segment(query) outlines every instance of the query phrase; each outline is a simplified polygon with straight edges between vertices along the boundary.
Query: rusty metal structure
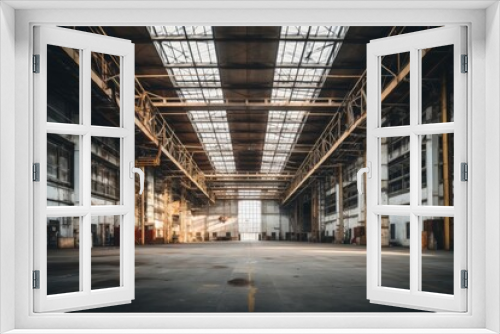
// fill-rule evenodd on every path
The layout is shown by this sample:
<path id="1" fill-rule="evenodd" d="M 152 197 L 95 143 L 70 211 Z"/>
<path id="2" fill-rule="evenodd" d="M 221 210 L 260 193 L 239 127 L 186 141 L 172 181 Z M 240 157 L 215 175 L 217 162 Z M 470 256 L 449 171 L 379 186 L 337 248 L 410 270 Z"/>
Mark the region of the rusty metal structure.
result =
<path id="1" fill-rule="evenodd" d="M 193 235 L 191 214 L 222 201 L 253 200 L 277 202 L 289 218 L 287 239 L 302 240 L 305 232 L 316 241 L 349 239 L 352 235 L 345 235 L 344 226 L 353 216 L 350 210 L 358 205 L 357 193 L 352 181 L 353 170 L 365 163 L 366 131 L 366 44 L 372 39 L 421 30 L 427 27 L 218 27 L 196 26 L 152 26 L 148 27 L 77 27 L 89 32 L 129 39 L 136 45 L 135 110 L 136 140 L 136 165 L 146 171 L 146 194 L 137 199 L 141 244 L 148 240 L 147 227 L 163 222 L 157 233 L 170 242 L 206 239 L 206 228 L 202 235 Z M 111 105 L 119 101 L 120 59 L 113 56 L 93 53 L 92 83 Z M 384 86 L 381 97 L 384 108 L 405 108 L 405 96 L 400 92 L 407 79 L 410 65 L 398 58 L 393 67 L 384 67 Z M 327 215 L 336 212 L 336 236 L 325 235 Z M 63 49 L 68 58 L 77 64 L 79 60 L 73 50 Z M 355 214 L 361 225 L 365 224 L 365 210 Z M 120 122 L 109 114 L 110 122 Z M 356 231 L 356 237 L 362 237 L 362 231 Z"/>
<path id="2" fill-rule="evenodd" d="M 366 118 L 366 74 L 362 63 L 353 62 L 353 55 L 363 61 L 363 55 L 355 54 L 370 38 L 401 33 L 405 28 L 381 28 L 367 35 L 360 28 L 336 27 L 296 27 L 272 28 L 179 27 L 115 28 L 89 27 L 91 32 L 129 38 L 151 56 L 156 52 L 156 63 L 145 65 L 139 64 L 136 76 L 136 125 L 149 146 L 137 159 L 138 166 L 160 167 L 162 157 L 193 184 L 198 192 L 213 201 L 217 198 L 239 198 L 232 192 L 235 187 L 249 188 L 243 181 L 263 182 L 262 188 L 270 192 L 264 196 L 287 202 L 302 188 L 310 185 L 307 181 L 312 175 L 325 173 L 321 169 L 336 151 L 341 152 L 345 159 L 358 156 L 364 149 L 364 125 Z M 94 54 L 100 72 L 92 77 L 99 87 L 109 91 L 107 79 L 119 86 L 119 77 L 109 77 L 110 60 L 117 66 L 119 61 L 112 57 L 105 59 L 102 55 Z M 178 120 L 187 118 L 193 126 L 189 132 L 197 134 L 201 143 L 191 143 L 185 130 L 187 124 Z M 246 62 L 223 60 L 240 49 L 246 50 Z M 404 68 L 393 78 L 394 84 L 386 88 L 387 96 L 405 75 L 408 68 Z M 228 159 L 234 166 L 219 173 L 216 159 Z M 265 54 L 253 55 L 248 48 L 262 46 L 270 48 Z M 246 82 L 233 82 L 242 70 L 247 74 Z M 268 168 L 259 170 L 258 164 L 265 164 L 266 156 L 269 160 Z M 251 142 L 247 138 L 252 133 L 262 139 Z M 256 131 L 239 132 L 240 124 Z M 288 117 L 295 117 L 296 126 L 290 128 Z M 216 136 L 225 135 L 224 145 Z M 211 157 L 209 152 L 215 148 L 217 156 Z M 317 128 L 325 124 L 318 138 Z M 335 155 L 335 161 L 343 162 L 342 157 Z M 212 145 L 208 134 L 216 139 Z M 348 58 L 352 60 L 348 65 L 344 60 Z M 238 140 L 243 134 L 246 140 Z M 127 30 L 133 30 L 131 37 Z M 211 168 L 207 169 L 207 159 Z"/>

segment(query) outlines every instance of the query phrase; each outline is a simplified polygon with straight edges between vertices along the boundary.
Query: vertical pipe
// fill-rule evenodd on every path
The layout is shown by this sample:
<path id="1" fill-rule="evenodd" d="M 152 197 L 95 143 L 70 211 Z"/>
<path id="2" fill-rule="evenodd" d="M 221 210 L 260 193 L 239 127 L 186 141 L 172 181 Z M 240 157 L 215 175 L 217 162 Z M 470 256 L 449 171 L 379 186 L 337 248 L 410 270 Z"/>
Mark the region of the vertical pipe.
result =
<path id="1" fill-rule="evenodd" d="M 186 205 L 186 190 L 181 181 L 181 193 L 179 209 L 180 229 L 179 238 L 181 238 L 184 240 L 178 240 L 183 242 L 187 242 L 187 238 L 186 217 L 187 212 Z"/>
<path id="2" fill-rule="evenodd" d="M 293 236 L 295 240 L 296 242 L 297 240 L 297 234 L 299 230 L 299 199 L 297 198 L 293 207 Z"/>
<path id="3" fill-rule="evenodd" d="M 101 235 L 101 246 L 105 246 L 105 231 L 106 221 L 106 217 L 101 217 Z M 60 229 L 61 231 L 61 226 Z"/>
<path id="4" fill-rule="evenodd" d="M 315 196 L 315 230 L 316 228 L 315 238 L 317 243 L 319 240 L 320 228 L 319 224 L 320 224 L 319 214 L 320 210 L 319 195 L 319 180 L 316 180 L 314 192 Z"/>
<path id="5" fill-rule="evenodd" d="M 311 238 L 314 241 L 318 240 L 317 239 L 317 231 L 318 233 L 317 224 L 317 210 L 318 206 L 317 195 L 317 181 L 315 181 L 312 186 L 311 189 L 311 211 L 310 215 L 311 223 Z"/>
<path id="6" fill-rule="evenodd" d="M 442 146 L 443 168 L 443 182 L 444 206 L 450 206 L 450 201 L 449 164 L 448 151 L 449 147 L 448 138 L 448 134 L 442 134 Z M 441 81 L 441 120 L 443 123 L 448 121 L 447 90 L 447 86 L 446 73 L 447 72 L 443 71 Z M 445 216 L 444 221 L 444 246 L 445 250 L 450 250 L 450 218 Z"/>
<path id="7" fill-rule="evenodd" d="M 343 243 L 344 239 L 344 217 L 343 196 L 343 170 L 342 165 L 339 165 L 338 168 L 338 178 L 337 176 L 339 188 L 338 203 L 338 232 L 337 230 L 338 238 L 338 243 Z"/>
<path id="8" fill-rule="evenodd" d="M 168 233 L 169 227 L 168 229 L 169 219 L 169 208 L 168 210 L 169 204 L 169 195 L 170 197 L 169 188 L 169 184 L 168 180 L 164 180 L 164 206 L 163 211 L 164 215 L 163 220 L 163 232 L 164 244 L 168 243 Z"/>
<path id="9" fill-rule="evenodd" d="M 141 195 L 141 208 L 140 212 L 141 230 L 141 245 L 144 245 L 145 243 L 145 196 L 146 190 L 145 188 L 143 192 Z M 145 175 L 145 167 L 142 168 L 142 169 Z M 145 178 L 145 181 L 147 180 L 146 176 Z M 146 183 L 145 185 L 147 186 L 147 182 L 144 183 Z"/>
<path id="10" fill-rule="evenodd" d="M 278 239 L 277 237 L 277 239 L 278 241 L 282 239 L 281 235 L 282 233 L 282 213 L 281 209 L 278 204 L 279 219 L 278 217 L 279 221 Z"/>

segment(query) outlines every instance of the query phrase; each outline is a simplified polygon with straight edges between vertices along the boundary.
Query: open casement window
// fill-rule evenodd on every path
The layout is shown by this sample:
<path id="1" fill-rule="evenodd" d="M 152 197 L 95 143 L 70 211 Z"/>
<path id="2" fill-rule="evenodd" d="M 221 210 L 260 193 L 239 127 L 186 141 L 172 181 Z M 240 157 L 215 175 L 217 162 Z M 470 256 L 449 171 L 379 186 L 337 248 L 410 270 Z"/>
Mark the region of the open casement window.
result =
<path id="1" fill-rule="evenodd" d="M 466 114 L 467 99 L 466 88 L 466 30 L 461 27 L 444 27 L 370 41 L 367 50 L 367 92 L 368 96 L 367 159 L 369 172 L 367 179 L 367 298 L 373 303 L 397 306 L 423 310 L 465 312 L 467 291 L 462 285 L 462 275 L 466 268 L 467 181 L 462 180 L 467 161 Z M 389 247 L 402 244 L 407 247 Z"/>
<path id="2" fill-rule="evenodd" d="M 130 41 L 54 27 L 35 27 L 34 34 L 33 80 L 34 84 L 34 225 L 34 312 L 41 312 L 77 310 L 131 302 L 134 297 L 134 143 L 134 46 Z M 103 262 L 100 255 L 104 253 L 113 260 Z"/>

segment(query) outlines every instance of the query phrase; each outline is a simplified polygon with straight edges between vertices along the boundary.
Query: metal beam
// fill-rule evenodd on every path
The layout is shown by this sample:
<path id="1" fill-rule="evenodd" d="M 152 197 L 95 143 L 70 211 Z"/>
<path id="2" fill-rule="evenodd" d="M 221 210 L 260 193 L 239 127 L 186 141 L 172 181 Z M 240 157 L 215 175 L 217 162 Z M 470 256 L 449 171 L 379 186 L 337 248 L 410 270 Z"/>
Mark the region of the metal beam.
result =
<path id="1" fill-rule="evenodd" d="M 268 184 L 271 186 L 283 186 L 287 184 L 287 180 L 277 180 L 263 179 L 265 180 L 259 179 L 247 180 L 227 179 L 223 179 L 219 180 L 215 180 L 206 182 L 210 184 L 210 189 L 213 187 L 217 185 L 226 185 L 231 184 L 229 185 L 259 184 L 261 185 Z"/>
<path id="2" fill-rule="evenodd" d="M 239 189 L 248 190 L 246 189 L 262 190 L 278 192 L 280 192 L 285 189 L 283 187 L 267 186 L 247 184 L 241 184 L 243 185 L 227 186 L 229 185 L 212 186 L 211 189 L 214 193 L 220 192 L 222 191 L 227 192 L 227 190 L 241 190 Z"/>
<path id="3" fill-rule="evenodd" d="M 341 117 L 335 117 L 327 126 L 325 130 L 315 144 L 302 164 L 291 182 L 290 186 L 286 191 L 282 204 L 286 203 L 292 196 L 304 183 L 331 155 L 360 125 L 365 123 L 367 117 L 365 88 L 366 82 L 366 70 L 364 75 L 359 79 L 351 92 L 345 99 L 337 114 Z M 393 79 L 384 89 L 381 94 L 381 102 L 385 100 L 389 95 L 403 80 L 410 70 L 410 64 L 406 64 Z M 361 110 L 359 115 L 354 115 L 354 108 L 359 105 Z M 428 53 L 423 49 L 422 58 Z M 358 101 L 358 104 L 353 105 L 353 101 Z M 346 129 L 345 124 L 350 124 Z"/>
<path id="4" fill-rule="evenodd" d="M 239 110 L 232 111 L 228 114 L 230 118 L 231 117 L 242 115 L 243 116 L 263 116 L 268 117 L 268 111 L 265 107 L 260 111 L 249 112 L 246 110 L 240 110 L 243 108 L 239 108 Z M 336 111 L 328 112 L 315 112 L 309 111 L 307 115 L 308 118 L 313 117 L 332 117 Z M 182 116 L 186 116 L 190 113 L 187 111 L 180 112 L 176 111 L 174 112 L 161 112 L 162 115 L 166 117 L 168 116 L 175 117 Z M 304 145 L 303 143 L 298 145 Z M 311 147 L 312 145 L 306 145 Z M 204 110 L 209 110 L 209 108 Z M 286 109 L 289 110 L 291 109 Z"/>
<path id="5" fill-rule="evenodd" d="M 206 184 L 201 171 L 193 172 L 196 168 L 194 160 L 187 158 L 188 154 L 183 153 L 182 149 L 176 152 L 176 146 L 170 139 L 161 145 L 156 136 L 152 134 L 144 123 L 136 117 L 135 124 L 148 139 L 157 146 L 161 146 L 161 151 L 178 169 L 196 185 L 203 194 L 210 198 Z M 182 160 L 176 158 L 180 158 L 184 156 Z M 185 158 L 189 159 L 187 162 Z"/>
<path id="6" fill-rule="evenodd" d="M 292 63 L 284 63 L 277 65 L 273 63 L 221 63 L 217 64 L 205 63 L 197 63 L 196 67 L 202 69 L 240 70 L 263 70 L 286 69 L 298 69 L 299 65 Z M 362 71 L 366 68 L 364 63 L 337 63 L 332 65 L 302 64 L 299 68 L 343 70 L 357 70 Z M 144 64 L 136 67 L 136 71 L 141 74 L 147 74 L 140 71 L 163 70 L 170 68 L 189 69 L 193 68 L 192 62 L 183 64 L 178 63 L 176 64 L 167 64 L 163 65 L 151 64 Z"/>
<path id="7" fill-rule="evenodd" d="M 175 78 L 176 75 L 172 74 L 162 73 L 158 73 L 156 74 L 140 74 L 136 75 L 136 78 L 143 79 L 168 78 L 171 78 L 169 77 Z M 324 75 L 323 77 L 331 78 L 336 79 L 358 79 L 362 74 L 345 75 L 339 74 L 332 74 L 330 75 Z M 189 75 L 183 74 L 183 77 L 189 77 L 190 75 Z M 192 77 L 198 77 L 195 75 L 191 75 Z M 212 81 L 215 82 L 219 82 L 217 81 Z M 276 81 L 274 82 L 278 82 L 280 81 Z M 192 88 L 194 87 L 189 87 Z"/>
<path id="8" fill-rule="evenodd" d="M 280 196 L 276 196 L 272 195 L 273 196 L 265 195 L 258 195 L 254 196 L 242 195 L 223 195 L 215 197 L 218 200 L 280 200 L 281 198 Z"/>
<path id="9" fill-rule="evenodd" d="M 238 114 L 234 115 L 229 113 L 229 121 L 223 120 L 212 120 L 208 119 L 202 120 L 198 118 L 196 120 L 196 124 L 227 124 L 228 122 L 232 125 L 255 125 L 278 124 L 283 124 L 283 120 L 268 120 L 267 117 L 262 117 L 262 120 L 258 121 L 254 120 L 236 119 L 234 118 L 238 118 Z M 184 125 L 192 125 L 191 120 L 181 120 L 174 123 L 176 127 Z M 321 120 L 317 120 L 310 125 L 322 125 L 325 123 Z M 286 124 L 300 124 L 303 122 L 297 121 L 291 121 Z M 335 114 L 331 113 L 327 116 L 332 116 Z M 267 116 L 267 114 L 262 114 L 259 116 Z"/>
<path id="10" fill-rule="evenodd" d="M 251 153 L 257 152 L 261 153 L 266 152 L 281 154 L 287 154 L 292 153 L 301 154 L 305 154 L 309 153 L 309 150 L 301 150 L 295 149 L 291 151 L 287 150 L 271 150 L 257 149 L 239 148 L 234 148 L 234 147 L 230 150 L 231 149 L 223 150 L 217 150 L 217 152 L 222 152 L 227 153 L 236 152 L 240 153 L 241 152 L 253 152 Z M 196 151 L 189 151 L 193 154 L 206 154 L 208 153 L 204 150 L 200 150 Z M 255 160 L 254 159 L 250 159 L 246 162 L 255 162 Z M 243 161 L 242 160 L 241 161 L 239 156 L 239 162 Z"/>
<path id="11" fill-rule="evenodd" d="M 287 179 L 292 178 L 295 176 L 292 174 L 270 174 L 260 173 L 257 173 L 253 174 L 205 174 L 205 178 L 209 181 L 212 179 L 228 178 L 235 179 L 267 179 L 265 178 L 274 179 Z"/>
<path id="12" fill-rule="evenodd" d="M 190 35 L 188 39 L 183 35 L 177 36 L 166 36 L 134 39 L 131 41 L 135 44 L 150 44 L 153 42 L 178 42 L 195 41 L 199 42 L 210 41 L 219 42 L 252 43 L 276 43 L 280 41 L 301 42 L 306 42 L 310 41 L 319 42 L 341 42 L 347 44 L 366 44 L 371 41 L 368 39 L 362 39 L 348 38 L 350 39 L 316 36 L 309 36 L 305 37 L 293 36 L 278 36 L 274 37 L 256 36 L 243 36 L 239 35 L 222 37 L 202 35 Z"/>
<path id="13" fill-rule="evenodd" d="M 211 102 L 207 101 L 193 102 L 185 102 L 181 101 L 177 98 L 153 98 L 153 106 L 159 108 L 180 108 L 188 110 L 226 110 L 232 108 L 242 109 L 243 108 L 260 108 L 278 110 L 302 110 L 312 108 L 329 108 L 342 106 L 342 102 L 337 99 L 329 98 L 318 98 L 314 100 L 304 101 L 276 100 L 263 99 L 227 100 L 223 102 Z"/>
<path id="14" fill-rule="evenodd" d="M 255 130 L 251 130 L 244 131 L 237 129 L 228 129 L 228 131 L 219 131 L 218 129 L 216 133 L 220 134 L 224 133 L 235 134 L 242 136 L 256 134 L 265 134 L 269 133 L 274 134 L 296 134 L 296 132 L 290 131 L 277 131 Z M 215 132 L 208 130 L 196 130 L 196 133 L 201 134 L 212 134 Z M 302 134 L 305 135 L 310 134 L 316 136 L 318 131 L 303 131 Z M 193 132 L 188 130 L 186 131 L 181 131 L 177 130 L 175 134 L 192 134 Z M 235 138 L 231 138 L 234 140 L 239 140 L 236 135 Z M 279 144 L 276 142 L 271 142 L 271 144 Z"/>
<path id="15" fill-rule="evenodd" d="M 221 89 L 229 91 L 240 90 L 248 90 L 265 91 L 275 89 L 290 89 L 294 88 L 306 90 L 338 91 L 349 91 L 350 87 L 346 86 L 322 86 L 307 84 L 288 85 L 284 84 L 254 84 L 250 83 L 240 84 L 221 84 L 218 82 L 201 81 L 193 81 L 193 84 L 188 84 L 184 83 L 173 86 L 169 86 L 164 84 L 156 85 L 148 84 L 148 91 L 176 91 L 194 89 L 196 90 L 203 89 Z M 199 88 L 201 84 L 203 87 Z"/>
<path id="16" fill-rule="evenodd" d="M 205 183 L 204 176 L 200 169 L 193 160 L 191 155 L 176 136 L 174 132 L 168 125 L 161 115 L 155 108 L 141 84 L 135 79 L 135 86 L 136 96 L 138 95 L 142 97 L 136 100 L 134 123 L 148 139 L 158 147 L 161 146 L 161 150 L 193 183 L 200 191 L 212 201 Z M 108 87 L 107 80 L 103 80 L 102 75 L 91 70 L 91 80 L 107 95 L 114 100 L 115 98 Z M 79 64 L 79 58 L 75 57 L 72 49 L 62 48 L 75 63 Z M 160 133 L 163 137 L 160 142 L 158 134 L 155 133 L 157 128 L 161 129 Z M 118 85 L 121 83 L 115 78 L 105 78 L 113 81 Z M 94 53 L 94 57 L 103 57 L 104 55 L 98 53 Z M 120 62 L 112 58 L 119 67 Z"/>

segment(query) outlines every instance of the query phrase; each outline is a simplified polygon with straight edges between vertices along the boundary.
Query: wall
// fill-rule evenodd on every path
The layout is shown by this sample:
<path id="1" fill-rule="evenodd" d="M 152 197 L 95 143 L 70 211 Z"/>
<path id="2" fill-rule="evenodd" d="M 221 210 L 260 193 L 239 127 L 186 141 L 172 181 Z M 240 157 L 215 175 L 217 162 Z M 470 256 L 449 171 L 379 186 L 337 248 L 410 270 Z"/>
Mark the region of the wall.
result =
<path id="1" fill-rule="evenodd" d="M 201 7 L 180 10 L 167 3 L 169 9 L 157 10 L 159 3 L 151 4 L 156 10 L 146 11 L 66 10 L 28 11 L 16 17 L 16 75 L 6 75 L 2 68 L 2 79 L 6 77 L 10 86 L 16 77 L 16 104 L 15 108 L 16 128 L 16 246 L 15 251 L 16 269 L 16 326 L 28 329 L 18 331 L 24 333 L 33 332 L 35 328 L 44 328 L 52 333 L 57 329 L 67 332 L 72 328 L 132 328 L 140 322 L 146 327 L 164 328 L 167 320 L 170 328 L 201 328 L 228 329 L 265 327 L 272 331 L 283 330 L 283 324 L 290 328 L 301 328 L 302 332 L 325 330 L 334 326 L 339 330 L 356 327 L 359 332 L 375 328 L 384 328 L 388 331 L 407 332 L 444 332 L 449 331 L 484 332 L 485 296 L 485 258 L 496 274 L 499 269 L 497 216 L 489 209 L 487 217 L 484 209 L 485 193 L 490 195 L 498 213 L 498 193 L 500 188 L 497 182 L 485 181 L 485 148 L 492 148 L 491 154 L 498 154 L 499 141 L 494 141 L 485 146 L 485 131 L 486 117 L 498 120 L 498 53 L 488 53 L 488 73 L 484 70 L 484 31 L 486 22 L 488 29 L 489 47 L 498 48 L 498 23 L 497 8 L 487 22 L 484 18 L 484 11 L 471 9 L 477 7 L 471 1 L 451 2 L 436 1 L 431 4 L 426 2 L 409 1 L 398 3 L 400 10 L 382 9 L 370 9 L 366 3 L 342 2 L 348 8 L 358 7 L 356 11 L 342 9 L 337 2 L 330 2 L 326 5 L 297 3 L 291 8 L 289 3 L 263 11 L 262 4 L 246 4 L 248 8 L 234 1 L 238 9 L 211 10 Z M 107 317 L 89 315 L 82 317 L 54 314 L 47 316 L 29 316 L 31 290 L 29 283 L 30 272 L 29 245 L 26 241 L 31 225 L 29 186 L 30 165 L 29 126 L 30 112 L 29 101 L 26 97 L 29 79 L 29 22 L 53 23 L 60 22 L 93 22 L 97 25 L 106 22 L 110 24 L 140 24 L 145 21 L 164 22 L 166 17 L 175 17 L 177 22 L 214 24 L 224 22 L 228 24 L 243 25 L 289 22 L 308 24 L 312 16 L 318 24 L 332 22 L 360 22 L 380 24 L 395 21 L 407 21 L 413 24 L 472 22 L 473 52 L 472 63 L 474 74 L 471 79 L 473 90 L 474 119 L 470 127 L 474 150 L 471 157 L 472 170 L 470 217 L 475 229 L 470 229 L 473 248 L 469 247 L 471 271 L 469 295 L 472 309 L 470 314 L 463 315 L 447 314 L 437 314 L 430 316 L 424 313 L 396 316 L 354 314 L 350 316 L 345 314 L 288 316 L 277 314 L 270 317 L 257 314 L 253 317 L 234 315 L 222 319 L 200 315 L 159 317 L 116 315 L 113 322 Z M 493 275 L 488 278 L 488 304 L 489 324 L 498 323 L 498 277 Z M 3 317 L 13 323 L 13 317 L 5 317 L 4 309 L 11 310 L 15 300 L 6 291 L 14 290 L 10 285 L 2 288 L 2 302 L 9 306 L 1 310 Z M 8 151 L 12 141 L 7 146 L 3 140 L 0 156 L 12 154 Z M 2 261 L 12 258 L 13 247 L 7 247 L 9 252 L 2 252 Z M 498 180 L 498 163 L 487 167 Z M 3 227 L 11 221 L 2 220 L 2 250 L 6 246 Z M 490 236 L 487 241 L 488 249 L 493 256 L 485 257 L 485 236 Z M 2 269 L 2 279 L 14 268 L 11 260 L 7 273 Z M 61 3 L 56 6 L 79 6 L 70 2 Z M 488 128 L 498 132 L 498 121 Z M 457 6 L 469 6 L 467 10 L 456 10 Z M 433 6 L 433 10 L 419 10 L 418 8 Z M 14 60 L 7 62 L 9 67 L 14 68 Z M 1 102 L 9 101 L 8 96 L 2 96 Z M 373 2 L 373 8 L 380 6 L 381 2 Z M 392 4 L 385 2 L 385 6 L 393 8 Z M 484 78 L 489 78 L 487 87 Z M 9 118 L 13 109 L 9 107 Z M 6 50 L 2 41 L 2 51 Z M 187 7 L 179 4 L 180 9 Z"/>
<path id="2" fill-rule="evenodd" d="M 193 234 L 199 233 L 203 236 L 208 232 L 210 241 L 214 240 L 218 237 L 226 237 L 227 233 L 231 233 L 231 239 L 238 240 L 238 200 L 218 200 L 212 205 L 199 208 L 192 208 L 192 215 L 191 230 Z M 290 223 L 288 214 L 285 209 L 281 208 L 278 201 L 264 200 L 261 206 L 261 237 L 263 240 L 267 239 L 271 240 L 274 231 L 276 241 L 279 235 L 281 240 L 285 238 L 285 233 L 289 231 L 289 227 Z"/>
<path id="3" fill-rule="evenodd" d="M 238 240 L 238 201 L 234 200 L 218 200 L 214 204 L 205 206 L 201 208 L 193 208 L 192 215 L 191 229 L 193 234 L 200 233 L 202 237 L 208 233 L 208 240 L 212 241 L 217 239 L 229 237 L 228 233 L 230 233 L 230 237 L 234 240 Z"/>
<path id="4" fill-rule="evenodd" d="M 487 194 L 485 204 L 487 215 L 487 220 L 494 223 L 487 224 L 485 238 L 487 254 L 491 254 L 490 262 L 494 258 L 495 264 L 486 265 L 485 275 L 472 276 L 473 279 L 486 281 L 481 286 L 486 288 L 486 324 L 487 328 L 496 332 L 500 332 L 500 284 L 497 284 L 500 280 L 500 242 L 500 230 L 498 222 L 500 221 L 500 175 L 499 171 L 500 159 L 500 119 L 499 115 L 500 103 L 500 96 L 498 92 L 500 76 L 500 11 L 499 4 L 496 3 L 488 8 L 486 18 L 486 64 L 487 68 L 486 85 L 486 117 L 487 123 L 482 120 L 474 120 L 476 127 L 484 124 L 486 129 L 486 136 L 488 140 L 485 144 L 485 149 L 488 153 L 484 158 L 484 150 L 475 151 L 473 157 L 477 163 L 477 172 L 472 175 L 474 182 L 482 182 L 482 179 L 475 178 L 476 175 L 482 177 L 487 175 L 488 181 L 479 185 L 484 186 Z M 482 233 L 476 227 L 474 233 Z M 480 75 L 485 68 L 479 68 Z M 477 212 L 484 208 L 480 207 Z M 472 200 L 474 202 L 474 193 Z"/>
<path id="5" fill-rule="evenodd" d="M 343 203 L 343 214 L 344 236 L 351 234 L 349 243 L 353 241 L 354 228 L 365 226 L 366 201 L 364 197 L 360 198 L 357 192 L 356 184 L 357 178 L 356 174 L 358 170 L 364 167 L 364 159 L 360 157 L 349 164 L 344 164 L 342 168 Z M 423 170 L 427 174 L 422 173 L 425 184 L 421 186 L 421 202 L 430 205 L 444 205 L 444 195 L 442 177 L 438 178 L 442 170 L 442 146 L 436 135 L 422 142 L 422 151 L 425 151 L 425 165 Z M 404 142 L 395 149 L 387 149 L 390 144 L 382 143 L 382 156 L 386 162 L 381 166 L 386 169 L 382 174 L 383 188 L 381 197 L 385 203 L 393 205 L 408 205 L 410 201 L 408 183 L 403 176 L 400 189 L 390 186 L 395 182 L 388 171 L 395 162 L 401 163 L 400 158 L 408 155 L 409 149 L 409 144 Z M 340 195 L 338 169 L 334 167 L 332 171 L 333 176 L 326 177 L 323 181 L 326 187 L 325 191 L 320 194 L 327 202 L 327 206 L 332 205 L 332 201 L 336 202 L 332 210 L 321 219 L 321 225 L 327 240 L 334 234 L 338 240 L 338 230 L 340 222 Z M 390 216 L 382 219 L 382 244 L 386 246 L 391 245 L 409 246 L 410 241 L 406 234 L 406 224 L 410 217 L 398 216 Z M 431 114 L 440 115 L 439 106 L 430 106 L 425 111 Z M 390 233 L 390 225 L 395 223 L 396 237 L 391 240 Z M 409 174 L 403 175 L 409 178 Z"/>
<path id="6" fill-rule="evenodd" d="M 15 151 L 13 147 L 13 140 L 15 136 L 14 117 L 15 76 L 14 69 L 15 54 L 14 27 L 15 22 L 14 11 L 11 7 L 0 1 L 0 119 L 0 270 L 1 274 L 0 279 L 0 333 L 14 328 L 14 302 L 15 271 L 13 259 L 14 242 L 15 212 L 14 193 L 16 189 L 15 180 Z M 12 258 L 11 262 L 5 261 L 6 253 L 8 258 Z"/>
<path id="7" fill-rule="evenodd" d="M 273 233 L 275 233 L 275 240 L 284 240 L 286 233 L 290 231 L 290 220 L 288 212 L 284 208 L 280 207 L 279 202 L 270 200 L 262 201 L 262 231 L 269 240 L 269 238 L 273 239 Z"/>

